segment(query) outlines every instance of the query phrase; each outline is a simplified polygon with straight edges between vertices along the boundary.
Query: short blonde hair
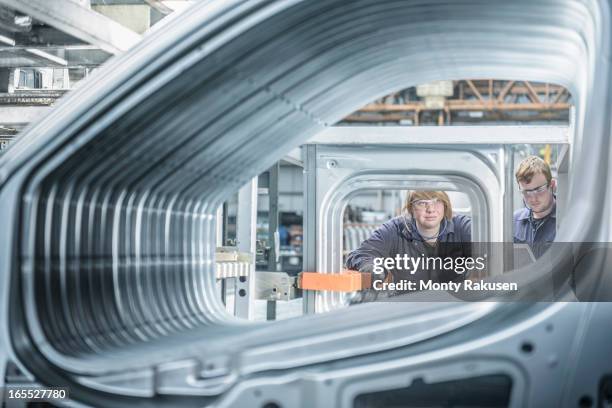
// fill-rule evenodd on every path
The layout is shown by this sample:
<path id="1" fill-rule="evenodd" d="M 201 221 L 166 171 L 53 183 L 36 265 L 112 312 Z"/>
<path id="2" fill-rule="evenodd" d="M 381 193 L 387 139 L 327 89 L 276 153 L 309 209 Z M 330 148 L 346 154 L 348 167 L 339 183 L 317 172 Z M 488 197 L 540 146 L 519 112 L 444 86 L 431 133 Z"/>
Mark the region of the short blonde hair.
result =
<path id="1" fill-rule="evenodd" d="M 535 156 L 529 156 L 522 160 L 515 174 L 516 181 L 520 183 L 521 182 L 530 183 L 532 179 L 536 174 L 540 173 L 544 175 L 548 183 L 550 183 L 552 179 L 552 176 L 550 167 L 544 160 L 539 157 Z"/>
<path id="2" fill-rule="evenodd" d="M 448 220 L 452 220 L 452 208 L 451 204 L 450 199 L 446 192 L 442 191 L 411 191 L 408 196 L 404 207 L 407 212 L 413 217 L 413 202 L 419 200 L 425 200 L 436 199 L 440 201 L 444 204 L 444 217 Z"/>

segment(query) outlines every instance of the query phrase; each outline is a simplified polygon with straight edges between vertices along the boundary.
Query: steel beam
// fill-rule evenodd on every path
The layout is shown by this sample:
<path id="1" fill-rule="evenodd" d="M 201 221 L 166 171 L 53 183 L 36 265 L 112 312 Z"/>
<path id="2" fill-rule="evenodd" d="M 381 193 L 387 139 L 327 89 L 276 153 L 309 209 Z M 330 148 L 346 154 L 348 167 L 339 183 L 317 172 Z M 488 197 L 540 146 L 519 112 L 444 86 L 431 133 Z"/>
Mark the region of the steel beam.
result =
<path id="1" fill-rule="evenodd" d="M 7 125 L 21 125 L 30 123 L 38 120 L 45 115 L 46 115 L 51 108 L 47 106 L 2 106 L 0 110 L 0 124 Z"/>
<path id="2" fill-rule="evenodd" d="M 4 93 L 8 93 L 12 79 L 12 70 L 5 68 L 0 67 L 0 92 Z"/>
<path id="3" fill-rule="evenodd" d="M 390 126 L 378 127 L 340 126 L 338 127 L 329 127 L 308 141 L 308 144 L 453 144 L 546 144 L 569 144 L 568 126 L 478 126 L 414 127 Z"/>
<path id="4" fill-rule="evenodd" d="M 68 62 L 63 58 L 61 58 L 45 51 L 33 48 L 26 48 L 25 50 L 26 52 L 31 54 L 49 61 L 55 64 L 66 66 L 68 65 Z"/>
<path id="5" fill-rule="evenodd" d="M 173 10 L 165 5 L 161 0 L 144 0 L 150 7 L 165 15 L 172 14 Z"/>
<path id="6" fill-rule="evenodd" d="M 53 104 L 58 99 L 64 95 L 67 91 L 65 90 L 18 90 L 11 93 L 0 93 L 0 106 L 4 105 L 11 106 L 11 105 L 18 106 L 48 106 Z"/>
<path id="7" fill-rule="evenodd" d="M 479 91 L 476 88 L 471 80 L 466 80 L 466 84 L 467 83 L 469 87 L 479 100 L 481 102 L 484 104 L 486 103 L 483 98 Z"/>
<path id="8" fill-rule="evenodd" d="M 317 145 L 308 143 L 302 151 L 304 159 L 304 196 L 303 251 L 303 270 L 308 271 L 317 271 L 317 224 L 316 220 L 317 208 L 317 192 L 316 163 Z M 303 314 L 314 314 L 316 311 L 316 292 L 311 290 L 303 290 Z"/>
<path id="9" fill-rule="evenodd" d="M 304 167 L 304 164 L 302 160 L 302 155 L 301 148 L 297 148 L 293 149 L 282 158 L 282 161 L 286 162 L 286 163 L 301 167 Z"/>
<path id="10" fill-rule="evenodd" d="M 445 108 L 454 111 L 481 111 L 494 110 L 517 111 L 528 111 L 533 110 L 537 111 L 546 110 L 568 110 L 571 105 L 568 103 L 561 103 L 557 101 L 553 103 L 508 103 L 486 102 L 462 100 L 447 100 Z M 404 104 L 370 104 L 357 111 L 360 113 L 375 113 L 398 112 L 433 110 L 441 110 L 438 108 L 432 108 L 428 107 L 421 101 Z"/>
<path id="11" fill-rule="evenodd" d="M 514 81 L 508 81 L 497 97 L 496 102 L 499 104 L 503 103 L 505 99 L 505 97 L 510 91 L 513 87 L 515 83 Z"/>
<path id="12" fill-rule="evenodd" d="M 248 319 L 252 319 L 255 314 L 251 305 L 255 295 L 255 266 L 257 211 L 257 197 L 258 177 L 255 177 L 248 183 L 239 190 L 238 199 L 238 207 L 236 231 L 237 245 L 239 251 L 253 254 L 253 259 L 249 276 L 236 280 L 235 311 L 236 316 Z"/>
<path id="13" fill-rule="evenodd" d="M 34 26 L 30 31 L 26 32 L 9 33 L 0 31 L 3 34 L 13 39 L 15 43 L 14 45 L 29 48 L 65 47 L 70 46 L 84 45 L 91 46 L 82 40 L 61 31 L 53 27 L 46 25 L 41 26 Z"/>
<path id="14" fill-rule="evenodd" d="M 0 34 L 0 43 L 5 44 L 10 46 L 14 46 L 16 44 L 15 40 L 7 35 L 4 35 Z"/>
<path id="15" fill-rule="evenodd" d="M 95 67 L 104 63 L 111 55 L 95 46 L 86 44 L 81 45 L 61 46 L 53 46 L 37 47 L 21 46 L 9 47 L 0 45 L 0 67 L 19 68 L 36 67 L 61 67 L 66 68 L 89 67 Z"/>
<path id="16" fill-rule="evenodd" d="M 86 42 L 98 46 L 103 50 L 113 54 L 118 54 L 127 50 L 140 41 L 141 36 L 107 17 L 84 7 L 70 0 L 56 0 L 52 2 L 45 0 L 30 0 L 26 1 L 14 0 L 0 0 L 0 4 L 11 8 L 39 20 Z"/>
<path id="17" fill-rule="evenodd" d="M 567 113 L 559 112 L 540 112 L 537 116 L 525 114 L 509 116 L 501 112 L 486 112 L 481 115 L 474 118 L 468 116 L 458 117 L 451 117 L 454 123 L 459 122 L 462 124 L 466 123 L 479 123 L 483 121 L 490 122 L 503 121 L 523 124 L 546 121 L 563 122 L 567 122 Z M 375 125 L 385 123 L 391 123 L 395 122 L 396 125 L 405 125 L 404 121 L 412 121 L 411 125 L 419 126 L 422 125 L 439 125 L 438 116 L 426 117 L 422 117 L 423 111 L 415 111 L 404 114 L 397 113 L 397 114 L 374 115 L 370 116 L 366 115 L 351 115 L 343 119 L 341 123 L 346 123 L 350 124 L 357 123 L 365 123 Z M 447 121 L 446 125 L 451 124 Z"/>
<path id="18" fill-rule="evenodd" d="M 279 234 L 278 230 L 279 226 L 279 209 L 278 205 L 279 197 L 279 180 L 280 164 L 278 162 L 269 169 L 268 197 L 269 201 L 268 220 L 268 238 L 270 249 L 268 256 L 268 269 L 271 271 L 277 271 L 280 250 L 279 243 Z"/>

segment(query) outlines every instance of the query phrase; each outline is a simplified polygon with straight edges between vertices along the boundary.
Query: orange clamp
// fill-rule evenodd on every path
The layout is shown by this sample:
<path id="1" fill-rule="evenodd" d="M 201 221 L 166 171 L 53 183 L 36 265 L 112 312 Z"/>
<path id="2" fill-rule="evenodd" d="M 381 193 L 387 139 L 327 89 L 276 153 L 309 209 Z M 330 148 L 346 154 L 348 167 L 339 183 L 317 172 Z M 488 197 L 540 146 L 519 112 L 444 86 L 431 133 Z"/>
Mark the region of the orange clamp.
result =
<path id="1" fill-rule="evenodd" d="M 331 273 L 303 272 L 300 274 L 299 287 L 305 290 L 322 290 L 340 292 L 351 292 L 371 288 L 371 274 L 349 270 L 345 270 L 341 273 Z"/>

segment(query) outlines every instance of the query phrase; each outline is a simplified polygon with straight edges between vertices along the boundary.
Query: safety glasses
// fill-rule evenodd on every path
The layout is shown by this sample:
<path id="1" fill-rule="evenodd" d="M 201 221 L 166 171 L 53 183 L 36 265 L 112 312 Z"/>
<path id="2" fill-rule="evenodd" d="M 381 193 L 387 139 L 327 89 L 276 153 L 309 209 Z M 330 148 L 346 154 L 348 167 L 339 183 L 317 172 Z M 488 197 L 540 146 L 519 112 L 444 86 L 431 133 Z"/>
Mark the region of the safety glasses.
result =
<path id="1" fill-rule="evenodd" d="M 438 204 L 442 204 L 442 201 L 441 201 L 436 198 L 432 198 L 434 199 L 430 199 L 426 200 L 426 199 L 412 201 L 411 203 L 414 208 L 422 210 L 428 208 L 429 206 L 433 206 L 434 207 Z"/>
<path id="2" fill-rule="evenodd" d="M 549 181 L 545 184 L 540 186 L 533 189 L 520 189 L 521 194 L 525 197 L 533 197 L 541 194 L 547 191 L 549 186 Z"/>

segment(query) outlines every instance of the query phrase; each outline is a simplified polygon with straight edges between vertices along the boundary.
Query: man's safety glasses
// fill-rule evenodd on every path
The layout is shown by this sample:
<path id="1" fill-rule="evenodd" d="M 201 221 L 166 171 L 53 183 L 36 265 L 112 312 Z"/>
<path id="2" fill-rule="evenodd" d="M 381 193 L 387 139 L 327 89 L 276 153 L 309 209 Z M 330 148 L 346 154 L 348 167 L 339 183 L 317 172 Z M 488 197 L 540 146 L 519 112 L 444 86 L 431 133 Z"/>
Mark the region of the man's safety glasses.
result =
<path id="1" fill-rule="evenodd" d="M 525 197 L 531 197 L 539 195 L 547 191 L 549 186 L 549 185 L 548 181 L 547 183 L 543 185 L 533 189 L 522 189 L 520 190 L 521 194 Z"/>

